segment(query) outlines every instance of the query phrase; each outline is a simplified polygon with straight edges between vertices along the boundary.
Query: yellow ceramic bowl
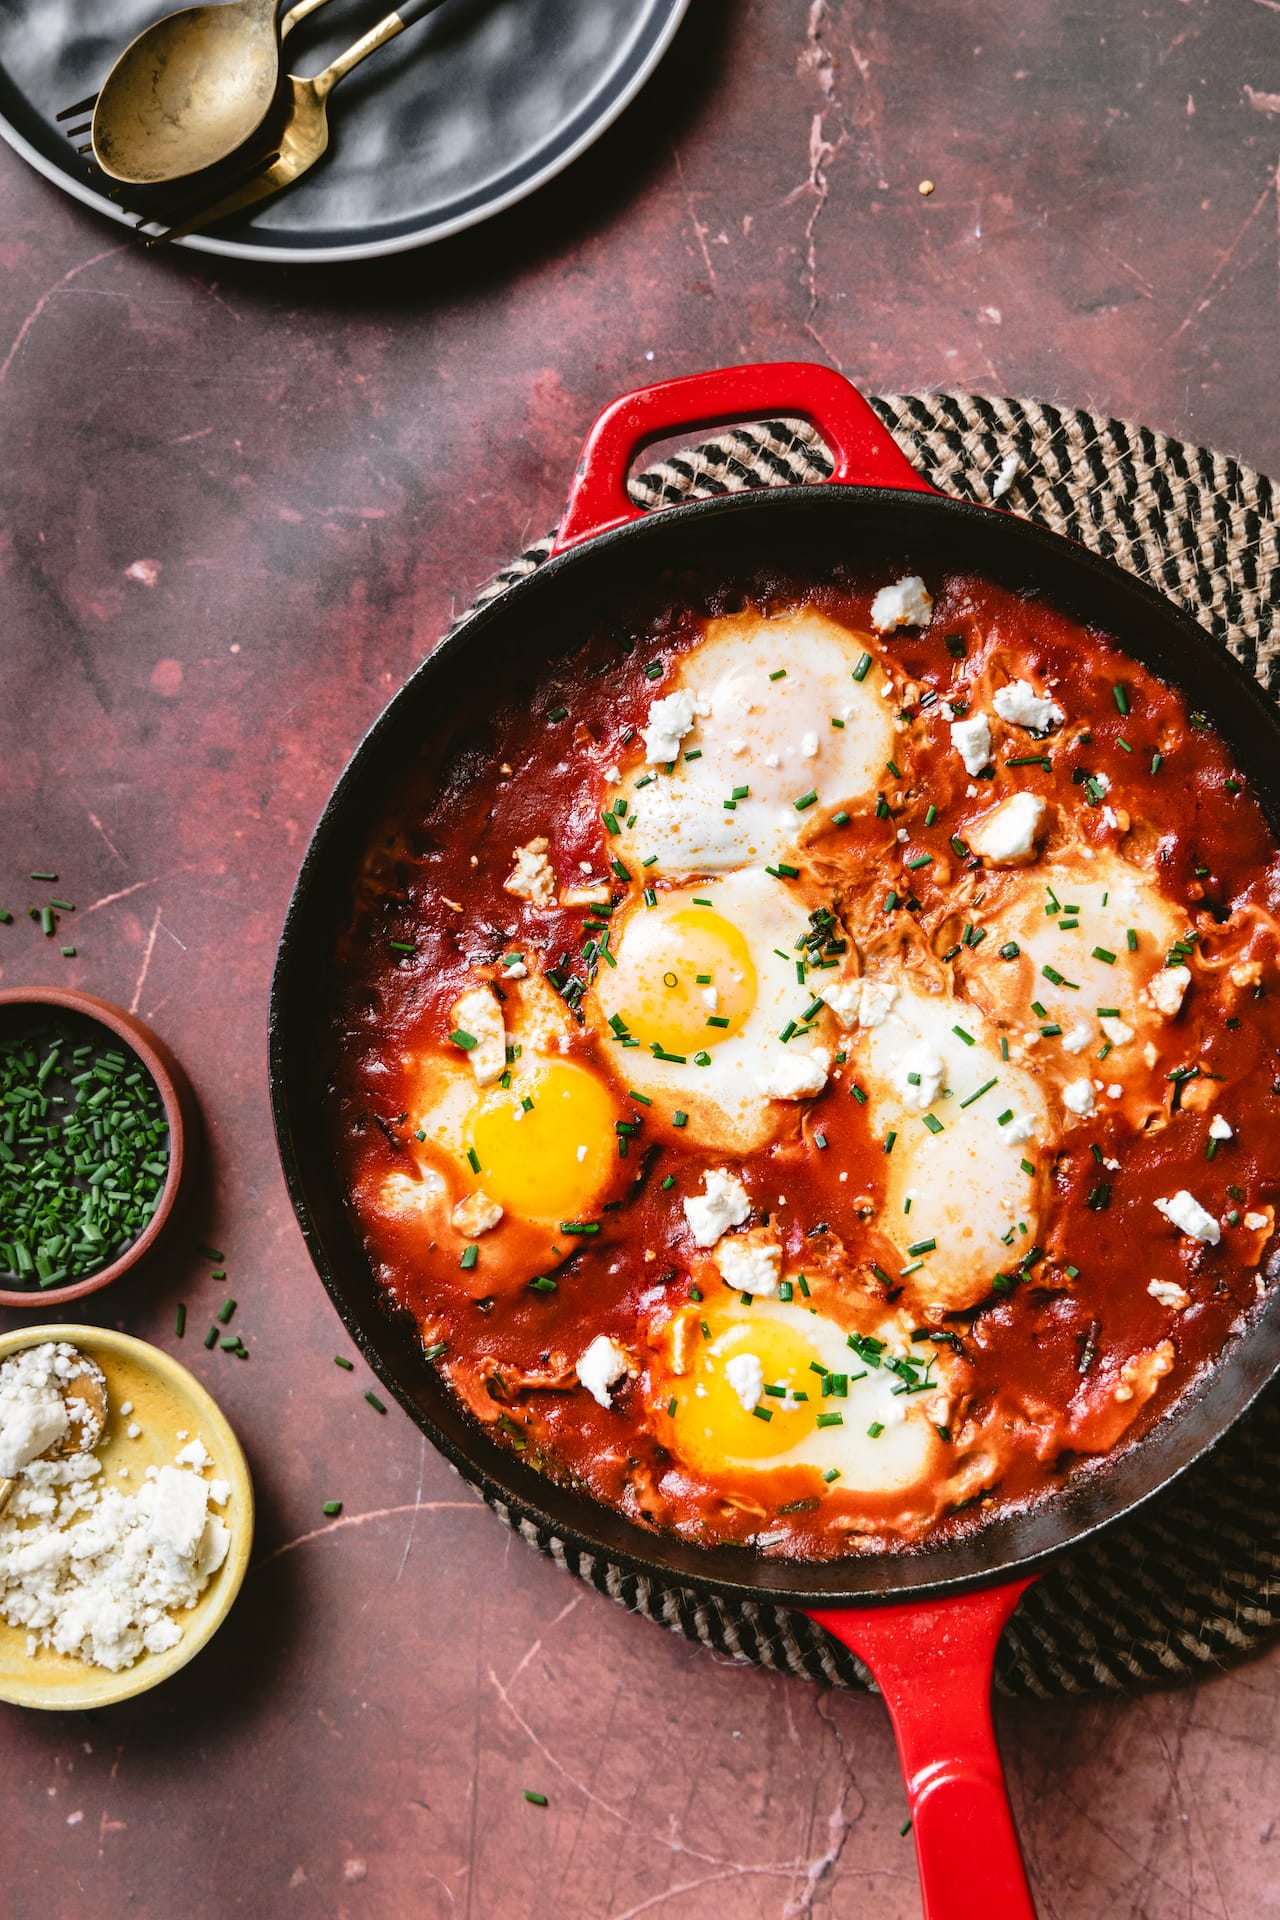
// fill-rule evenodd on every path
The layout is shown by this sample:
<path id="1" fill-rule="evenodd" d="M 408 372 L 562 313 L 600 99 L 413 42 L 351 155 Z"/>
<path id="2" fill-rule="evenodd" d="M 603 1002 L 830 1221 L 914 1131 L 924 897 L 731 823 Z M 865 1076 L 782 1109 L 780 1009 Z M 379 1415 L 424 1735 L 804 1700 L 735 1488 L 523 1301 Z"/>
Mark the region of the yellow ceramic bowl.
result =
<path id="1" fill-rule="evenodd" d="M 217 1510 L 232 1533 L 227 1556 L 193 1607 L 174 1616 L 183 1631 L 181 1640 L 162 1654 L 143 1653 L 131 1667 L 116 1673 L 46 1649 L 28 1654 L 26 1632 L 0 1620 L 0 1700 L 37 1709 L 90 1709 L 114 1704 L 153 1688 L 187 1663 L 210 1639 L 229 1612 L 243 1580 L 251 1551 L 254 1513 L 252 1483 L 241 1445 L 216 1403 L 195 1378 L 167 1354 L 136 1338 L 109 1329 L 62 1324 L 23 1329 L 0 1338 L 0 1362 L 20 1350 L 49 1341 L 67 1341 L 98 1363 L 106 1379 L 110 1411 L 104 1440 L 99 1449 L 104 1482 L 136 1489 L 147 1466 L 171 1463 L 183 1442 L 176 1436 L 200 1437 L 212 1458 L 211 1474 L 232 1488 L 226 1506 Z M 121 1418 L 118 1408 L 131 1401 L 132 1414 Z M 130 1423 L 142 1429 L 134 1440 L 126 1433 Z M 130 1468 L 128 1480 L 117 1478 L 120 1467 Z"/>

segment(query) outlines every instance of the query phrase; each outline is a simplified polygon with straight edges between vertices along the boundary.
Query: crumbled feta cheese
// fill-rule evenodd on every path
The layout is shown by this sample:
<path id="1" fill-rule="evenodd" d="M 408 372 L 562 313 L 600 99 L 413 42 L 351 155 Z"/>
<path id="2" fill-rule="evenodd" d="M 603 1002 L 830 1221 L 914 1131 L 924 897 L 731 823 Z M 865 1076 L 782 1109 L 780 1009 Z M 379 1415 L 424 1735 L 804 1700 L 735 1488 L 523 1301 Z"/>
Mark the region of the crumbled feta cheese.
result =
<path id="1" fill-rule="evenodd" d="M 1249 1231 L 1262 1231 L 1270 1226 L 1270 1218 L 1267 1213 L 1250 1211 L 1245 1214 L 1243 1224 Z"/>
<path id="2" fill-rule="evenodd" d="M 887 1018 L 898 996 L 898 988 L 894 985 L 875 981 L 863 977 L 849 980 L 830 980 L 816 988 L 817 994 L 833 1012 L 842 1026 L 871 1028 L 881 1026 Z"/>
<path id="3" fill-rule="evenodd" d="M 1183 965 L 1164 968 L 1149 980 L 1146 991 L 1147 997 L 1154 1008 L 1167 1018 L 1173 1018 L 1179 1011 L 1186 991 L 1191 981 L 1190 969 Z"/>
<path id="4" fill-rule="evenodd" d="M 522 956 L 515 953 L 504 956 L 501 962 L 503 977 L 509 979 L 516 980 L 526 978 L 528 974 L 528 969 Z"/>
<path id="5" fill-rule="evenodd" d="M 811 1053 L 778 1050 L 765 1073 L 756 1077 L 756 1085 L 760 1092 L 770 1099 L 795 1100 L 807 1098 L 821 1092 L 826 1083 L 830 1065 L 830 1056 L 823 1048 L 815 1048 Z"/>
<path id="6" fill-rule="evenodd" d="M 816 758 L 819 751 L 819 738 L 816 732 L 808 731 L 803 734 L 800 745 L 801 755 L 806 758 Z"/>
<path id="7" fill-rule="evenodd" d="M 0 1526 L 0 1618 L 26 1632 L 29 1651 L 47 1648 L 117 1672 L 130 1666 L 146 1651 L 160 1652 L 180 1642 L 183 1630 L 172 1614 L 191 1608 L 225 1557 L 230 1540 L 229 1528 L 207 1510 L 212 1489 L 197 1471 L 209 1456 L 197 1438 L 179 1456 L 184 1464 L 150 1468 L 137 1494 L 98 1484 L 102 1464 L 87 1452 L 29 1463 Z M 7 1400 L 14 1362 L 74 1351 L 56 1342 L 15 1355 L 0 1371 L 0 1402 Z"/>
<path id="8" fill-rule="evenodd" d="M 1096 1105 L 1094 1087 L 1090 1080 L 1082 1078 L 1067 1085 L 1063 1090 L 1063 1103 L 1073 1113 L 1081 1117 L 1088 1117 L 1094 1113 Z"/>
<path id="9" fill-rule="evenodd" d="M 998 715 L 1008 722 L 1038 733 L 1046 732 L 1052 725 L 1064 723 L 1066 717 L 1064 710 L 1048 697 L 1038 695 L 1030 682 L 1018 680 L 996 690 L 992 701 Z"/>
<path id="10" fill-rule="evenodd" d="M 1214 1115 L 1210 1122 L 1208 1131 L 1210 1139 L 1223 1140 L 1232 1138 L 1234 1130 L 1222 1115 Z"/>
<path id="11" fill-rule="evenodd" d="M 1186 1189 L 1179 1189 L 1170 1199 L 1156 1199 L 1154 1203 L 1158 1211 L 1188 1237 L 1211 1244 L 1217 1244 L 1221 1237 L 1221 1229 L 1216 1219 L 1202 1207 Z"/>
<path id="12" fill-rule="evenodd" d="M 0 1478 L 15 1477 L 66 1434 L 69 1422 L 64 1399 L 65 1375 L 58 1372 L 58 1349 L 65 1347 L 65 1356 L 75 1351 L 63 1343 L 48 1343 L 16 1354 L 0 1371 Z"/>
<path id="13" fill-rule="evenodd" d="M 1088 1021 L 1082 1018 L 1074 1022 L 1061 1036 L 1061 1044 L 1064 1051 L 1073 1055 L 1080 1052 L 1089 1045 L 1093 1036 L 1092 1029 Z"/>
<path id="14" fill-rule="evenodd" d="M 671 762 L 678 756 L 682 739 L 692 730 L 698 715 L 698 705 L 693 692 L 682 688 L 651 703 L 648 724 L 640 731 L 645 742 L 647 763 L 656 765 Z"/>
<path id="15" fill-rule="evenodd" d="M 583 1163 L 586 1158 L 588 1150 L 587 1145 L 584 1143 L 577 1146 L 576 1155 L 579 1164 Z"/>
<path id="16" fill-rule="evenodd" d="M 974 777 L 990 763 L 992 742 L 989 721 L 983 713 L 950 722 L 949 730 L 953 748 L 960 756 L 968 774 Z"/>
<path id="17" fill-rule="evenodd" d="M 548 857 L 549 840 L 544 836 L 538 836 L 525 845 L 516 848 L 513 853 L 514 869 L 503 884 L 504 890 L 541 909 L 550 909 L 556 902 L 556 877 Z"/>
<path id="18" fill-rule="evenodd" d="M 1033 1137 L 1035 1130 L 1035 1117 L 1029 1115 L 1017 1115 L 1001 1130 L 1003 1138 L 1011 1144 L 1023 1144 Z"/>
<path id="19" fill-rule="evenodd" d="M 719 994 L 715 986 L 703 988 L 701 995 L 702 1003 L 711 1013 L 715 1013 L 719 1006 Z"/>
<path id="20" fill-rule="evenodd" d="M 131 1439 L 136 1439 L 140 1436 L 142 1431 L 141 1426 L 137 1423 L 132 1422 L 127 1425 L 126 1432 L 127 1437 Z"/>
<path id="21" fill-rule="evenodd" d="M 891 1071 L 892 1082 L 906 1107 L 920 1110 L 926 1110 L 936 1101 L 942 1089 L 946 1071 L 945 1061 L 928 1042 L 921 1041 L 912 1047 L 893 1064 Z"/>
<path id="22" fill-rule="evenodd" d="M 1191 1305 L 1191 1296 L 1185 1289 L 1173 1282 L 1152 1278 L 1147 1287 L 1148 1294 L 1164 1305 L 1176 1311 L 1184 1310 Z"/>
<path id="23" fill-rule="evenodd" d="M 969 836 L 970 847 L 990 865 L 1018 864 L 1034 856 L 1036 838 L 1042 830 L 1047 812 L 1046 802 L 1039 796 L 1023 790 L 1011 796 L 990 813 Z"/>
<path id="24" fill-rule="evenodd" d="M 932 617 L 933 600 L 919 575 L 905 576 L 893 585 L 880 588 L 871 603 L 870 620 L 878 633 L 904 626 L 925 627 Z"/>
<path id="25" fill-rule="evenodd" d="M 1095 787 L 1104 796 L 1111 791 L 1111 778 L 1105 773 L 1100 771 L 1092 774 L 1092 780 Z"/>
<path id="26" fill-rule="evenodd" d="M 466 1035 L 475 1044 L 464 1048 L 478 1086 L 485 1087 L 499 1079 L 506 1066 L 506 1038 L 501 1008 L 489 988 L 476 987 L 462 994 L 450 1010 L 452 1031 Z"/>
<path id="27" fill-rule="evenodd" d="M 1016 453 L 1009 453 L 1002 461 L 991 487 L 991 497 L 993 501 L 1002 498 L 1010 489 L 1020 467 L 1020 459 Z"/>
<path id="28" fill-rule="evenodd" d="M 1112 1083 L 1107 1086 L 1106 1090 L 1108 1098 L 1113 1100 L 1120 1099 L 1123 1095 L 1124 1089 L 1120 1083 Z"/>
<path id="29" fill-rule="evenodd" d="M 455 1231 L 473 1240 L 496 1226 L 503 1217 L 503 1208 L 481 1190 L 476 1190 L 457 1203 L 452 1210 L 450 1220 Z"/>
<path id="30" fill-rule="evenodd" d="M 725 1377 L 744 1410 L 749 1413 L 758 1405 L 763 1395 L 764 1377 L 762 1364 L 757 1354 L 742 1352 L 731 1356 L 725 1364 Z"/>
<path id="31" fill-rule="evenodd" d="M 781 1273 L 781 1248 L 765 1230 L 756 1229 L 743 1236 L 726 1236 L 717 1245 L 713 1258 L 727 1286 L 736 1292 L 771 1298 L 777 1294 Z"/>
<path id="32" fill-rule="evenodd" d="M 682 1205 L 686 1221 L 696 1245 L 702 1248 L 710 1248 L 730 1229 L 744 1224 L 750 1213 L 750 1202 L 744 1187 L 736 1175 L 725 1169 L 708 1169 L 704 1177 L 704 1194 L 685 1197 Z"/>
<path id="33" fill-rule="evenodd" d="M 632 1369 L 629 1355 L 617 1342 L 605 1335 L 599 1335 L 593 1340 L 577 1362 L 576 1371 L 579 1382 L 592 1396 L 601 1407 L 608 1409 L 612 1407 L 612 1388 Z"/>
<path id="34" fill-rule="evenodd" d="M 1114 1048 L 1125 1045 L 1134 1038 L 1134 1029 L 1123 1020 L 1114 1016 L 1100 1016 L 1100 1025 L 1104 1035 Z"/>

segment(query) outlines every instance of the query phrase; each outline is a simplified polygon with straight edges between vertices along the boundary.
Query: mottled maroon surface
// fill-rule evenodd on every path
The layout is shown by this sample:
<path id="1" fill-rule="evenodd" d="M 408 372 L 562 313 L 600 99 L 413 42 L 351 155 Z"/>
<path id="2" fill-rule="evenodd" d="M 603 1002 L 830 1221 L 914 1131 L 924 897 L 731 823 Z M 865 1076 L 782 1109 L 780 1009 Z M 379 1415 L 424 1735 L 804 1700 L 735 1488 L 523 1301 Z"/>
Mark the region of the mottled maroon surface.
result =
<path id="1" fill-rule="evenodd" d="M 4 452 L 0 904 L 22 908 L 30 867 L 53 866 L 78 909 L 68 962 L 23 919 L 0 929 L 0 980 L 72 980 L 139 1009 L 181 1052 L 205 1103 L 210 1169 L 197 1227 L 225 1250 L 251 1361 L 204 1352 L 200 1338 L 222 1293 L 179 1236 L 147 1275 L 90 1305 L 182 1355 L 220 1396 L 249 1448 L 261 1501 L 258 1554 L 232 1621 L 192 1668 L 151 1698 L 87 1719 L 1 1713 L 5 1915 L 388 1920 L 466 1914 L 476 1920 L 912 1916 L 918 1901 L 890 1735 L 877 1702 L 726 1664 L 626 1615 L 512 1541 L 395 1409 L 381 1420 L 330 1359 L 346 1342 L 304 1255 L 277 1169 L 263 1073 L 266 996 L 275 938 L 297 860 L 333 777 L 366 723 L 485 576 L 554 519 L 582 432 L 600 403 L 647 378 L 750 357 L 825 356 L 871 389 L 943 384 L 1084 402 L 1280 467 L 1275 391 L 1280 21 L 1276 0 L 978 4 L 698 0 L 666 68 L 618 128 L 557 187 L 481 232 L 433 251 L 351 271 L 239 271 L 188 254 L 151 258 L 1 152 L 0 418 Z M 1280 1652 L 1175 1692 L 999 1710 L 1014 1799 L 1043 1913 L 1059 1920 L 1244 1920 L 1278 1911 Z"/>

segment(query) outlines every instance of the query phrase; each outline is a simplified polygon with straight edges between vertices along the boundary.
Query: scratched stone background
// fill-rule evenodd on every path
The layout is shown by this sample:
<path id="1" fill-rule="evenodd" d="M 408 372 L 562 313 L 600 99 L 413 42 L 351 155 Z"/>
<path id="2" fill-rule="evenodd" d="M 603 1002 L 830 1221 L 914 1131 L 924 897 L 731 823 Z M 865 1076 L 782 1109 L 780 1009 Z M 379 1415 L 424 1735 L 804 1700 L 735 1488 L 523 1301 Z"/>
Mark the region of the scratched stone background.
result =
<path id="1" fill-rule="evenodd" d="M 104 1714 L 50 1719 L 0 1708 L 7 1918 L 478 1920 L 751 1920 L 754 1915 L 907 1920 L 919 1905 L 891 1739 L 877 1701 L 729 1665 L 626 1615 L 511 1540 L 395 1409 L 381 1420 L 329 1358 L 343 1342 L 296 1234 L 276 1165 L 264 1081 L 264 1018 L 273 945 L 297 859 L 334 776 L 367 722 L 486 576 L 554 520 L 584 427 L 617 390 L 718 362 L 797 355 L 827 359 L 874 391 L 937 385 L 1048 397 L 1130 417 L 1280 470 L 1276 409 L 1280 0 L 1026 0 L 1001 8 L 979 0 L 696 0 L 664 70 L 595 152 L 535 201 L 448 246 L 356 270 L 242 270 L 187 254 L 150 258 L 0 150 L 0 443 L 4 476 L 0 688 L 0 897 L 20 910 L 30 867 L 55 866 L 73 900 L 78 959 L 63 963 L 23 917 L 0 931 L 2 983 L 72 980 L 137 1008 L 176 1045 L 201 1091 L 209 1157 L 197 1226 L 226 1252 L 251 1362 L 204 1352 L 199 1337 L 222 1293 L 180 1238 L 135 1282 L 99 1299 L 99 1313 L 178 1352 L 217 1392 L 246 1440 L 261 1500 L 257 1555 L 239 1607 L 213 1647 L 157 1695 Z M 1280 1912 L 1280 1651 L 1174 1691 L 1066 1704 L 1004 1703 L 997 1714 L 1040 1912 L 1053 1920 L 1248 1920 Z M 188 1301 L 192 1333 L 174 1340 L 177 1301 Z"/>

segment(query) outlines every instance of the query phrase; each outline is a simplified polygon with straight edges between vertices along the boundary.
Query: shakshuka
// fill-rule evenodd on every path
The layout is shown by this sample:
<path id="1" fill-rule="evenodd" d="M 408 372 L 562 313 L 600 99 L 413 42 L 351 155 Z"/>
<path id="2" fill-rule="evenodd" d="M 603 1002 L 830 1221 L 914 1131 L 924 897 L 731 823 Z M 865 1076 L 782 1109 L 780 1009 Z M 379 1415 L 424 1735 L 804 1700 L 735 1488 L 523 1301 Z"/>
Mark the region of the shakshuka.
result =
<path id="1" fill-rule="evenodd" d="M 811 1557 L 908 1547 L 1042 1496 L 1149 1428 L 1238 1332 L 1267 1283 L 1277 1200 L 1275 1133 L 1280 1101 L 1277 847 L 1247 782 L 1205 717 L 1105 636 L 1034 598 L 958 572 L 932 579 L 890 567 L 879 577 L 671 604 L 632 628 L 595 631 L 526 689 L 479 688 L 447 751 L 423 750 L 373 837 L 338 944 L 339 1012 L 331 1039 L 336 1168 L 381 1285 L 419 1324 L 424 1354 L 476 1418 L 536 1467 L 657 1528 Z"/>

